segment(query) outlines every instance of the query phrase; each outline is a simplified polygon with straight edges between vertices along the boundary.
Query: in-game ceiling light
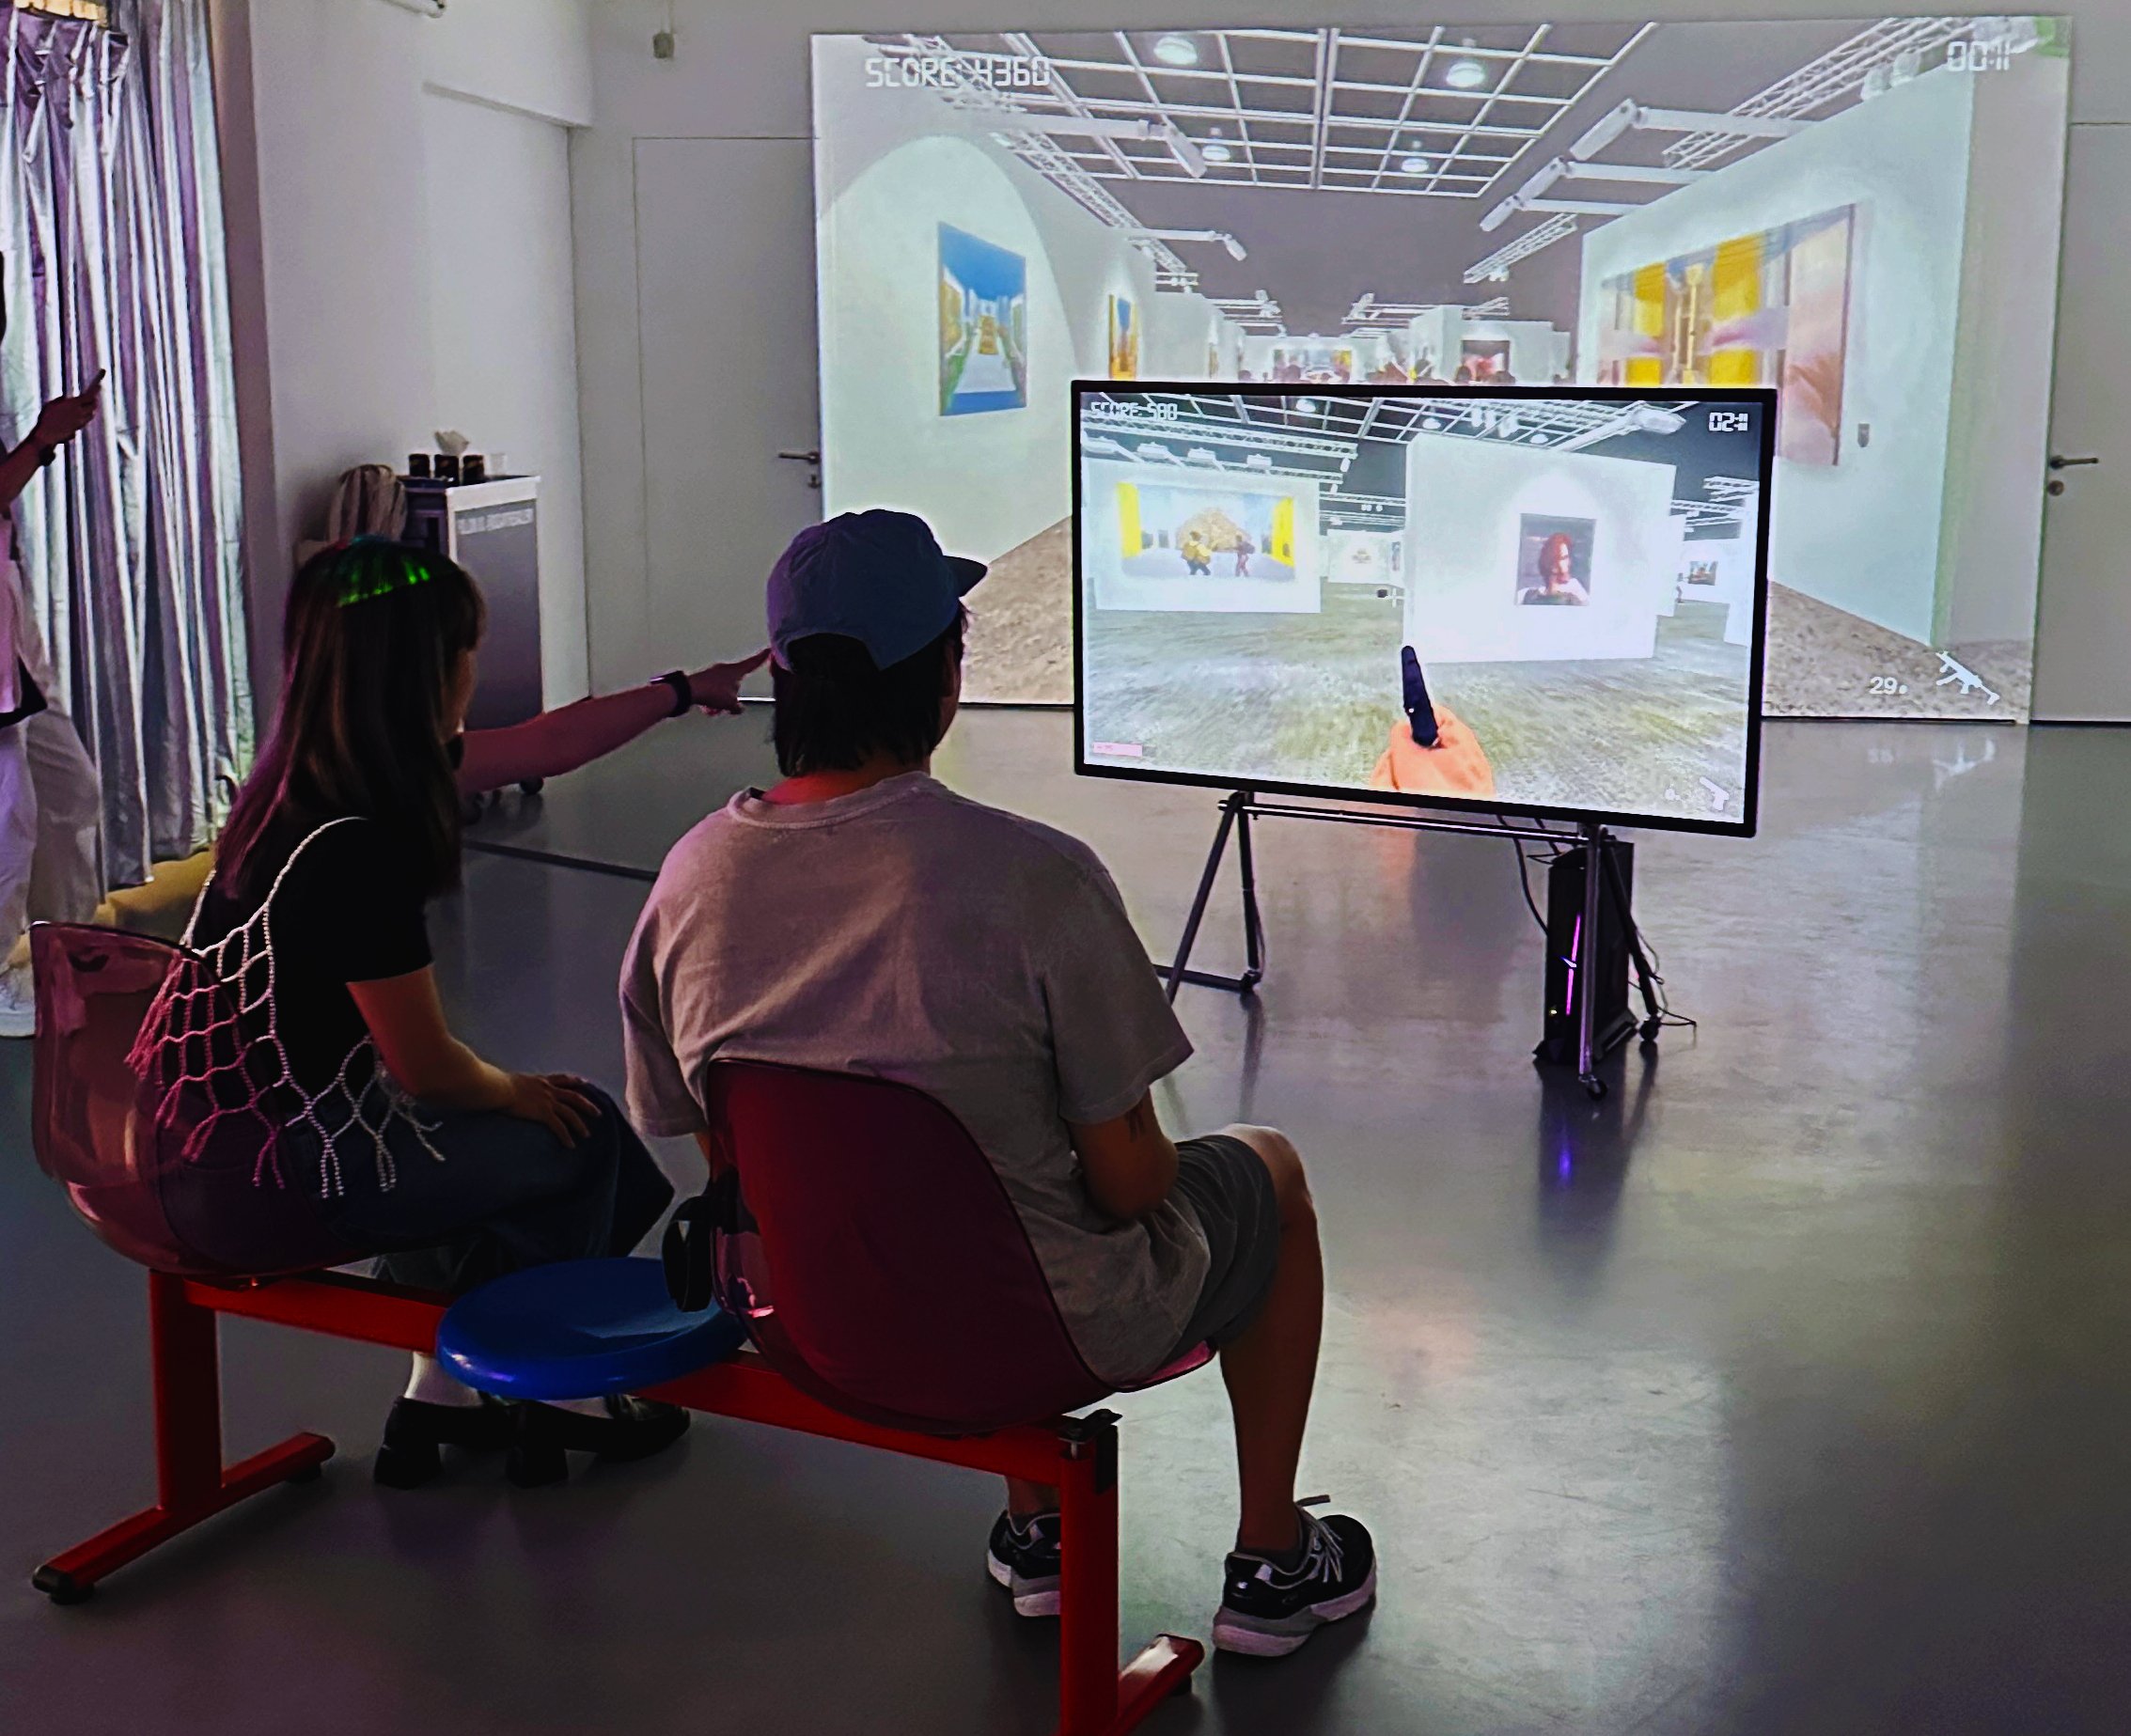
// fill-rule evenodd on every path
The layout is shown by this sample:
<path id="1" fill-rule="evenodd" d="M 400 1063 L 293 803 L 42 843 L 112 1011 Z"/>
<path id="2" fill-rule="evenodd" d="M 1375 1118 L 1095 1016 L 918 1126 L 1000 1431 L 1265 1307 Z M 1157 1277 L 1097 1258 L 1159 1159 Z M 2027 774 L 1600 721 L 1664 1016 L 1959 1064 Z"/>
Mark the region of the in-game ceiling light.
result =
<path id="1" fill-rule="evenodd" d="M 1425 156 L 1416 154 L 1405 156 L 1400 163 L 1401 171 L 1407 175 L 1418 176 L 1428 173 L 1433 165 Z"/>
<path id="2" fill-rule="evenodd" d="M 1453 89 L 1467 91 L 1482 87 L 1489 82 L 1487 70 L 1482 62 L 1468 52 L 1449 63 L 1445 71 L 1445 83 Z M 1473 39 L 1466 37 L 1461 47 L 1469 52 L 1476 46 Z"/>
<path id="3" fill-rule="evenodd" d="M 1298 414 L 1308 415 L 1316 414 L 1321 407 L 1316 399 L 1305 397 L 1295 399 L 1294 408 Z"/>
<path id="4" fill-rule="evenodd" d="M 1199 63 L 1200 55 L 1197 43 L 1187 35 L 1178 32 L 1169 32 L 1159 37 L 1153 44 L 1152 52 L 1156 59 L 1167 66 L 1183 68 L 1194 67 Z"/>
<path id="5" fill-rule="evenodd" d="M 1220 129 L 1215 127 L 1211 132 L 1208 139 L 1199 146 L 1200 155 L 1207 161 L 1216 163 L 1227 163 L 1232 158 L 1230 149 L 1223 140 Z"/>
<path id="6" fill-rule="evenodd" d="M 1529 438 L 1529 444 L 1536 446 L 1543 446 L 1547 444 L 1548 437 L 1543 433 L 1534 433 Z"/>
<path id="7" fill-rule="evenodd" d="M 1422 424 L 1423 429 L 1428 431 L 1440 431 L 1443 426 L 1441 420 L 1434 416 L 1423 417 Z"/>

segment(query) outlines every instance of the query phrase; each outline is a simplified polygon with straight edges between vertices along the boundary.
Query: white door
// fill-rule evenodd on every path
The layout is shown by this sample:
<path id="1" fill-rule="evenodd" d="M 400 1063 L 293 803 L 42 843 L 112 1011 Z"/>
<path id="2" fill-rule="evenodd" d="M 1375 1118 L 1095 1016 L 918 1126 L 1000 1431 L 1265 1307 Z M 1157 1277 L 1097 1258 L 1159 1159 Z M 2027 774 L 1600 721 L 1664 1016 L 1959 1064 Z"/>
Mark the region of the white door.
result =
<path id="1" fill-rule="evenodd" d="M 810 144 L 797 139 L 640 139 L 635 144 L 650 644 L 673 648 L 674 659 L 739 655 L 763 641 L 763 583 L 776 557 L 797 529 L 820 516 L 815 465 L 777 454 L 812 452 L 819 443 Z"/>
<path id="2" fill-rule="evenodd" d="M 431 90 L 423 100 L 434 398 L 427 413 L 431 427 L 462 430 L 492 470 L 540 477 L 540 564 L 542 694 L 550 707 L 583 696 L 588 680 L 572 214 L 567 130 L 559 125 Z"/>
<path id="3" fill-rule="evenodd" d="M 2033 714 L 2036 721 L 2131 721 L 2131 371 L 2124 352 L 2124 313 L 2131 304 L 2131 124 L 2080 124 L 2072 126 L 2051 434 L 2052 481 L 2063 485 L 2047 502 L 2039 604 Z"/>

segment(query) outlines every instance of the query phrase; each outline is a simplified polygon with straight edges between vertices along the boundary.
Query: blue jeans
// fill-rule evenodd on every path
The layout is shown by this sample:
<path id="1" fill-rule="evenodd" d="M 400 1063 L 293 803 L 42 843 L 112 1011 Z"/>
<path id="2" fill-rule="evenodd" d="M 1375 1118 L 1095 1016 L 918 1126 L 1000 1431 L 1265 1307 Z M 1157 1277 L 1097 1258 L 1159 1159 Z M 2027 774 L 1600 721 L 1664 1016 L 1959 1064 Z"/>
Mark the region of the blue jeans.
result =
<path id="1" fill-rule="evenodd" d="M 382 1190 L 368 1151 L 350 1149 L 343 1153 L 344 1194 L 323 1208 L 328 1227 L 352 1250 L 377 1254 L 376 1275 L 415 1288 L 462 1293 L 503 1274 L 557 1260 L 627 1255 L 661 1217 L 674 1191 L 620 1109 L 603 1091 L 588 1089 L 599 1112 L 588 1134 L 573 1147 L 565 1146 L 543 1125 L 494 1112 L 423 1111 L 428 1141 L 446 1160 L 438 1163 L 407 1127 L 395 1125 L 386 1139 L 397 1167 L 396 1184 Z"/>

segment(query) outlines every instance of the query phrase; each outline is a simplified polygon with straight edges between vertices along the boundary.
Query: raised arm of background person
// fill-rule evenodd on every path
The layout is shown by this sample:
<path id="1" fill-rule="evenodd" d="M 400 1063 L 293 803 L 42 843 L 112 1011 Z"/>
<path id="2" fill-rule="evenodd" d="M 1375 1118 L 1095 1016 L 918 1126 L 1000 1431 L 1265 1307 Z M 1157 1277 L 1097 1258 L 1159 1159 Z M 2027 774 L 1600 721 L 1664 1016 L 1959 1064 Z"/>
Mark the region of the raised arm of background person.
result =
<path id="1" fill-rule="evenodd" d="M 79 433 L 99 413 L 103 371 L 100 369 L 88 386 L 80 394 L 56 398 L 45 403 L 30 434 L 19 446 L 0 459 L 0 511 L 9 508 L 51 456 Z"/>
<path id="2" fill-rule="evenodd" d="M 1179 1161 L 1175 1146 L 1162 1129 L 1150 1094 L 1120 1118 L 1095 1125 L 1068 1123 L 1068 1132 L 1089 1194 L 1104 1211 L 1120 1219 L 1137 1219 L 1156 1210 L 1167 1199 L 1177 1179 Z"/>
<path id="3" fill-rule="evenodd" d="M 571 772 L 626 744 L 671 714 L 675 696 L 670 684 L 659 680 L 640 687 L 581 700 L 542 713 L 521 724 L 499 728 L 464 731 L 458 782 L 462 792 L 471 794 Z M 688 676 L 693 705 L 712 714 L 739 715 L 739 683 L 767 660 L 767 649 L 739 662 L 710 665 Z"/>
<path id="4" fill-rule="evenodd" d="M 403 975 L 346 985 L 372 1037 L 384 1068 L 403 1089 L 421 1103 L 444 1109 L 500 1112 L 544 1125 L 566 1146 L 574 1146 L 598 1113 L 576 1081 L 565 1075 L 514 1074 L 485 1061 L 449 1031 L 431 966 Z"/>

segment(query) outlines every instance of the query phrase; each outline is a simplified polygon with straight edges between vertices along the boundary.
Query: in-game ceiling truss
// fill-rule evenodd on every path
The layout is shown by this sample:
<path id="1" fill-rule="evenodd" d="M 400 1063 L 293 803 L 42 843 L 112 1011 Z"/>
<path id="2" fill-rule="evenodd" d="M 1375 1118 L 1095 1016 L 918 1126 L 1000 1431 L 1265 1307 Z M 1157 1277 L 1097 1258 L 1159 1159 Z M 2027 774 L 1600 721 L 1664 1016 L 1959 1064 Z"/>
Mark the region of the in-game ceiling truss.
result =
<path id="1" fill-rule="evenodd" d="M 1055 144 L 1081 173 L 1097 181 L 1185 181 L 1476 199 L 1652 27 L 1632 24 L 1339 29 L 1263 28 L 1048 34 L 1022 32 L 871 38 L 885 55 L 906 56 L 1011 56 L 1042 62 L 1048 81 L 1035 87 L 979 91 L 1033 126 L 1053 123 Z"/>

